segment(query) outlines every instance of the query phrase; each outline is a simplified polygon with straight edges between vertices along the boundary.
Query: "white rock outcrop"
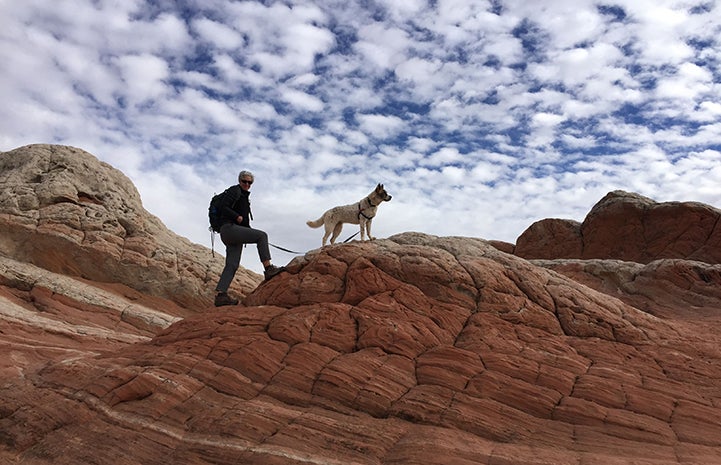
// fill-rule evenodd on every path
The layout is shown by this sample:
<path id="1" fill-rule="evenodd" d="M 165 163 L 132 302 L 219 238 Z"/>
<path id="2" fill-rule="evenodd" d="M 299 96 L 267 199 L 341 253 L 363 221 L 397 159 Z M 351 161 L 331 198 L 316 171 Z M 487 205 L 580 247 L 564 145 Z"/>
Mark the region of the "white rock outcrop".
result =
<path id="1" fill-rule="evenodd" d="M 30 263 L 50 271 L 102 282 L 121 283 L 144 293 L 169 299 L 184 307 L 202 307 L 211 304 L 214 285 L 223 267 L 223 256 L 212 256 L 210 249 L 193 243 L 167 229 L 161 221 L 143 208 L 139 193 L 133 184 L 123 173 L 81 149 L 65 146 L 35 144 L 0 153 L 0 254 L 19 261 Z M 253 290 L 261 280 L 259 274 L 240 268 L 231 290 L 242 297 Z"/>

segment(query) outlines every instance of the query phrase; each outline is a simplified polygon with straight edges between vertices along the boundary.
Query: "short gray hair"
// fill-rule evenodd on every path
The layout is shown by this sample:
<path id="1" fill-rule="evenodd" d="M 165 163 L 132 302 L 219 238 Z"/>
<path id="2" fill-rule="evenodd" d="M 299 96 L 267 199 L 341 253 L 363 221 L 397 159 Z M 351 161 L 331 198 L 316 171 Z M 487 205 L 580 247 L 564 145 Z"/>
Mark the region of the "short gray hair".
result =
<path id="1" fill-rule="evenodd" d="M 240 172 L 238 176 L 238 180 L 239 184 L 241 180 L 243 177 L 248 177 L 253 180 L 254 180 L 254 174 L 249 171 L 244 170 Z"/>

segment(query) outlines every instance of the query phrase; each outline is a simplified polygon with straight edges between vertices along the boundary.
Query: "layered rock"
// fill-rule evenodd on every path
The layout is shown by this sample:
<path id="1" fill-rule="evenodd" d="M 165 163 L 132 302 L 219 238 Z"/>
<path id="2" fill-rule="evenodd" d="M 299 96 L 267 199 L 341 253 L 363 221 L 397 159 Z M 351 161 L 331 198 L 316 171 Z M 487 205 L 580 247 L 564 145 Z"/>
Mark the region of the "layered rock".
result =
<path id="1" fill-rule="evenodd" d="M 620 191 L 609 193 L 594 206 L 582 223 L 559 219 L 545 219 L 533 224 L 518 237 L 514 254 L 529 259 L 550 259 L 563 258 L 586 259 L 613 259 L 641 263 L 647 263 L 659 259 L 683 259 L 701 261 L 714 264 L 721 263 L 721 226 L 719 222 L 721 211 L 708 205 L 695 202 L 670 202 L 658 203 L 641 195 Z"/>
<path id="2" fill-rule="evenodd" d="M 6 401 L 0 426 L 5 447 L 19 463 L 95 463 L 126 460 L 136 463 L 313 463 L 396 464 L 466 463 L 489 464 L 633 463 L 656 464 L 713 463 L 721 461 L 721 336 L 703 327 L 718 323 L 714 316 L 659 316 L 496 248 L 481 239 L 436 237 L 409 232 L 379 241 L 328 246 L 293 261 L 288 271 L 255 289 L 242 305 L 187 318 L 172 325 L 153 339 L 94 357 L 66 358 L 27 375 L 32 384 L 31 397 L 7 383 L 0 393 Z M 686 275 L 698 299 L 718 303 L 718 293 L 701 272 Z M 658 303 L 648 298 L 644 303 L 651 308 Z"/>
<path id="3" fill-rule="evenodd" d="M 574 223 L 554 220 L 532 227 L 549 260 L 529 260 L 513 255 L 514 245 L 479 239 L 406 233 L 382 240 L 325 246 L 293 261 L 286 271 L 248 293 L 241 305 L 216 309 L 205 299 L 169 292 L 182 282 L 198 289 L 206 285 L 192 262 L 197 247 L 173 236 L 143 210 L 133 186 L 123 177 L 75 149 L 33 145 L 28 149 L 51 153 L 40 167 L 20 158 L 2 171 L 3 206 L 0 275 L 0 463 L 38 464 L 116 463 L 249 464 L 704 464 L 721 463 L 721 291 L 721 270 L 710 250 L 716 227 L 708 231 L 707 207 L 682 203 L 675 215 L 687 219 L 685 233 L 659 238 L 647 232 L 621 250 L 600 232 L 623 229 L 618 210 L 629 214 L 629 225 L 639 209 L 646 209 L 639 225 L 657 225 L 656 203 L 630 194 L 610 193 L 576 230 Z M 604 257 L 591 259 L 558 258 L 590 250 Z M 105 180 L 103 196 L 92 171 Z M 71 150 L 72 157 L 56 158 L 53 153 Z M 620 253 L 639 261 L 613 259 Z M 95 268 L 92 258 L 113 273 Z M 129 269 L 145 276 L 135 279 Z"/>
<path id="4" fill-rule="evenodd" d="M 211 251 L 169 231 L 160 220 L 145 210 L 135 187 L 124 174 L 85 151 L 72 147 L 49 145 L 30 145 L 0 154 L 0 254 L 19 261 L 34 264 L 49 271 L 109 283 L 122 283 L 147 294 L 168 298 L 185 307 L 204 306 L 211 302 L 213 289 L 223 265 L 221 256 L 211 256 Z M 234 282 L 233 291 L 244 296 L 260 282 L 259 275 L 241 267 Z"/>
<path id="5" fill-rule="evenodd" d="M 721 300 L 721 265 L 713 265 L 702 262 L 674 259 L 657 260 L 647 264 L 598 259 L 590 260 L 560 259 L 556 260 L 531 260 L 533 264 L 557 271 L 587 286 L 618 298 L 635 307 L 657 316 L 668 318 L 686 320 L 721 321 L 721 310 L 718 305 Z M 701 330 L 717 331 L 718 327 L 711 325 Z"/>

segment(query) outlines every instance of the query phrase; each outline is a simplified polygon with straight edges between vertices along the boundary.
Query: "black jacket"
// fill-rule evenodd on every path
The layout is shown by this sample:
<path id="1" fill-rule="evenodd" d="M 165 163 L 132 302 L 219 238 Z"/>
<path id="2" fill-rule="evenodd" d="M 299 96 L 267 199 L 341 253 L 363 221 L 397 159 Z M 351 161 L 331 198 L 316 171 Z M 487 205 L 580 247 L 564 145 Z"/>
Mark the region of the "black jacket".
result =
<path id="1" fill-rule="evenodd" d="M 228 223 L 237 224 L 236 220 L 238 216 L 242 216 L 241 226 L 250 227 L 250 221 L 252 217 L 249 198 L 250 192 L 243 190 L 239 184 L 231 187 L 226 191 L 229 193 L 225 197 L 220 209 L 223 224 Z"/>

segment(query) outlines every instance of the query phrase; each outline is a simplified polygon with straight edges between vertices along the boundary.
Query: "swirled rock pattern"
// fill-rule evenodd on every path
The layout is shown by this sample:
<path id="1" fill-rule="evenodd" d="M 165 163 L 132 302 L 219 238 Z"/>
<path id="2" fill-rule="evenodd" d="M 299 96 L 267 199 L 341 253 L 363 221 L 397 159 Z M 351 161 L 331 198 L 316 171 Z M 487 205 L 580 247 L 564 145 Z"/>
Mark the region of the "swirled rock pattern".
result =
<path id="1" fill-rule="evenodd" d="M 596 239 L 594 257 L 568 257 L 566 251 L 589 251 L 587 243 L 566 248 L 558 238 L 587 240 L 570 222 L 535 229 L 548 255 L 531 260 L 514 255 L 534 241 L 516 245 L 482 239 L 407 233 L 376 241 L 331 245 L 294 259 L 283 274 L 248 290 L 241 305 L 215 308 L 208 301 L 172 292 L 179 282 L 203 283 L 193 267 L 150 265 L 156 256 L 194 257 L 178 240 L 176 253 L 152 254 L 170 235 L 142 212 L 133 185 L 112 177 L 117 201 L 102 197 L 91 174 L 81 183 L 65 161 L 63 167 L 38 172 L 63 174 L 57 188 L 40 174 L 24 194 L 16 175 L 3 174 L 3 212 L 0 263 L 0 463 L 31 465 L 60 464 L 394 464 L 648 465 L 721 463 L 721 273 L 710 247 L 714 233 L 696 205 L 675 205 L 689 222 L 684 236 L 632 239 L 620 259 L 617 243 Z M 603 217 L 630 196 L 612 193 L 611 207 L 596 208 L 594 232 L 605 231 Z M 85 217 L 100 204 L 96 219 L 111 229 L 121 224 L 124 232 L 110 233 Z M 93 259 L 116 272 L 111 277 L 92 266 Z M 145 279 L 137 280 L 127 268 L 143 269 Z M 68 151 L 52 146 L 33 146 L 31 150 Z M 114 222 L 108 211 L 125 211 Z M 45 243 L 63 246 L 45 250 Z M 652 210 L 655 204 L 638 200 Z"/>
<path id="2" fill-rule="evenodd" d="M 256 288 L 241 305 L 186 318 L 162 330 L 152 339 L 130 343 L 116 351 L 49 364 L 27 375 L 33 389 L 30 409 L 27 396 L 4 393 L 3 441 L 20 463 L 96 463 L 117 459 L 120 450 L 135 463 L 269 463 L 441 464 L 716 463 L 721 461 L 721 339 L 709 326 L 719 324 L 718 314 L 709 314 L 719 292 L 698 273 L 684 278 L 695 283 L 694 298 L 704 300 L 708 313 L 691 318 L 672 309 L 686 297 L 668 303 L 662 316 L 582 284 L 558 272 L 502 252 L 483 240 L 407 233 L 384 240 L 324 247 L 292 262 L 288 271 Z M 644 271 L 634 268 L 625 272 L 641 276 Z M 655 291 L 650 278 L 645 292 Z M 591 273 L 577 275 L 592 282 Z"/>

